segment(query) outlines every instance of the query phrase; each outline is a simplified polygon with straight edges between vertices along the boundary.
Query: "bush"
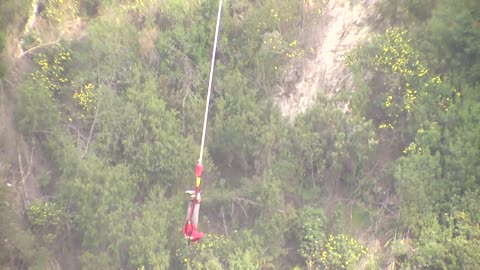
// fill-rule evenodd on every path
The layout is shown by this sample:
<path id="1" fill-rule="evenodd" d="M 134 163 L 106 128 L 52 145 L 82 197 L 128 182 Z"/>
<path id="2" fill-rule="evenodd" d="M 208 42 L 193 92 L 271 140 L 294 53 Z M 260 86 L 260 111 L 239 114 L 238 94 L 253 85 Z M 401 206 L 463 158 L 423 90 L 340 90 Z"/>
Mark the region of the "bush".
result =
<path id="1" fill-rule="evenodd" d="M 42 242 L 48 244 L 52 243 L 55 238 L 57 229 L 59 224 L 61 220 L 62 211 L 56 203 L 52 202 L 40 202 L 35 203 L 30 206 L 27 212 L 28 217 L 32 227 L 33 232 L 34 232 L 40 237 Z"/>
<path id="2" fill-rule="evenodd" d="M 295 228 L 295 234 L 297 239 L 298 247 L 297 251 L 303 259 L 308 269 L 315 269 L 320 263 L 322 248 L 326 240 L 325 227 L 324 223 L 325 219 L 322 209 L 317 209 L 307 206 L 299 211 L 298 219 Z"/>
<path id="3" fill-rule="evenodd" d="M 354 269 L 354 266 L 359 260 L 367 251 L 367 248 L 366 248 L 353 238 L 345 234 L 340 234 L 336 235 L 330 235 L 328 240 L 322 252 L 321 256 L 319 260 L 322 267 L 322 269 Z"/>
<path id="4" fill-rule="evenodd" d="M 15 102 L 15 110 L 14 112 L 17 125 L 21 131 L 27 133 L 48 132 L 58 127 L 60 120 L 60 115 L 56 104 L 50 94 L 48 89 L 35 85 L 32 83 L 25 83 L 20 86 Z"/>

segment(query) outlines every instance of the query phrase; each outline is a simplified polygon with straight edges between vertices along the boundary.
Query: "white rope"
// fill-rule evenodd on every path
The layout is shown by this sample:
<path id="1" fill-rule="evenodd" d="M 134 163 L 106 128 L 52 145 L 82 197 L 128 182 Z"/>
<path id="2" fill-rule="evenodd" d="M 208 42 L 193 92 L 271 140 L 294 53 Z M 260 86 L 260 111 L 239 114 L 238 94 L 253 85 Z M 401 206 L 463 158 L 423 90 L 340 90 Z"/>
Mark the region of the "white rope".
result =
<path id="1" fill-rule="evenodd" d="M 209 80 L 207 96 L 205 112 L 204 119 L 202 137 L 200 149 L 200 154 L 198 162 L 200 164 L 202 164 L 205 140 L 206 132 L 208 117 L 208 113 L 210 100 L 212 83 L 213 79 L 213 75 L 215 63 L 216 50 L 217 46 L 218 36 L 220 23 L 222 6 L 222 0 L 220 0 L 219 3 L 217 19 L 216 26 L 212 56 Z"/>

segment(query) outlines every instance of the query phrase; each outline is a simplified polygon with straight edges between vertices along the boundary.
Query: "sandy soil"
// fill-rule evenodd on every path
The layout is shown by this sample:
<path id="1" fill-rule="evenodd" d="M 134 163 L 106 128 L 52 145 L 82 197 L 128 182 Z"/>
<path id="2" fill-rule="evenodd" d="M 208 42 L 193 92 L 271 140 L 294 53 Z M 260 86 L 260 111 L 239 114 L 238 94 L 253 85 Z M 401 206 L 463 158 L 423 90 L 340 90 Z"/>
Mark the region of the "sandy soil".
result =
<path id="1" fill-rule="evenodd" d="M 276 100 L 280 107 L 283 115 L 293 119 L 300 113 L 304 111 L 315 102 L 318 91 L 322 91 L 328 96 L 333 94 L 338 91 L 342 85 L 349 82 L 349 73 L 343 63 L 343 58 L 344 54 L 353 48 L 366 38 L 370 30 L 366 21 L 375 15 L 374 8 L 374 0 L 364 0 L 352 5 L 351 0 L 330 0 L 327 6 L 324 10 L 324 14 L 322 20 L 327 23 L 318 24 L 318 28 L 315 32 L 317 42 L 316 49 L 317 56 L 312 60 L 305 60 L 303 67 L 303 73 L 302 77 L 298 82 L 294 84 L 294 89 L 288 89 L 289 95 L 283 95 L 277 98 Z"/>

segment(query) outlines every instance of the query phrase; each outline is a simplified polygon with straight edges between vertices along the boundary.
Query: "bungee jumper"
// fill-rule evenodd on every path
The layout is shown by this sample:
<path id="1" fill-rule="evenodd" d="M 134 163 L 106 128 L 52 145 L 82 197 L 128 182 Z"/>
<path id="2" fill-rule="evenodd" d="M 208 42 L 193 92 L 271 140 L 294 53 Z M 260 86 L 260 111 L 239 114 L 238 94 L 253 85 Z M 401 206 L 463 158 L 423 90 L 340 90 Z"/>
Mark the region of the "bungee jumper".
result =
<path id="1" fill-rule="evenodd" d="M 220 0 L 219 3 L 218 11 L 212 56 L 208 88 L 206 102 L 202 136 L 200 150 L 200 156 L 197 163 L 195 172 L 196 178 L 195 190 L 189 190 L 185 192 L 190 196 L 190 201 L 187 210 L 186 221 L 183 230 L 185 238 L 192 242 L 197 242 L 204 236 L 204 232 L 198 231 L 198 223 L 201 198 L 200 189 L 201 177 L 203 170 L 203 166 L 202 162 L 205 143 L 205 139 L 208 117 L 208 112 L 212 86 L 216 52 L 218 37 L 222 5 L 222 0 Z"/>
<path id="2" fill-rule="evenodd" d="M 201 181 L 201 176 L 203 169 L 203 165 L 198 161 L 196 169 L 196 175 L 197 177 L 195 190 L 187 190 L 186 192 L 190 198 L 190 202 L 188 206 L 186 219 L 186 223 L 183 229 L 184 237 L 193 242 L 197 242 L 199 240 L 203 237 L 204 233 L 198 230 L 198 224 L 199 214 L 201 199 L 201 195 L 199 190 Z"/>

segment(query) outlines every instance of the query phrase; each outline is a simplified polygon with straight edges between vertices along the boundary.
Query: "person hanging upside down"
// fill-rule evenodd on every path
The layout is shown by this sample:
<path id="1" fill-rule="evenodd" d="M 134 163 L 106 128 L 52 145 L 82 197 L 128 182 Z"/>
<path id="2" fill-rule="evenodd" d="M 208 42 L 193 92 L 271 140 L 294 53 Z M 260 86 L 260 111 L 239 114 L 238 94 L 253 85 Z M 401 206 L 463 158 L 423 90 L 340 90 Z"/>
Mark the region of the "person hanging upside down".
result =
<path id="1" fill-rule="evenodd" d="M 204 236 L 203 232 L 198 231 L 198 222 L 199 214 L 201 199 L 201 194 L 199 193 L 195 194 L 195 191 L 186 191 L 186 193 L 190 195 L 190 201 L 188 205 L 186 219 L 186 223 L 183 229 L 184 236 L 192 242 L 196 242 L 200 240 Z M 191 210 L 193 205 L 193 211 Z"/>

